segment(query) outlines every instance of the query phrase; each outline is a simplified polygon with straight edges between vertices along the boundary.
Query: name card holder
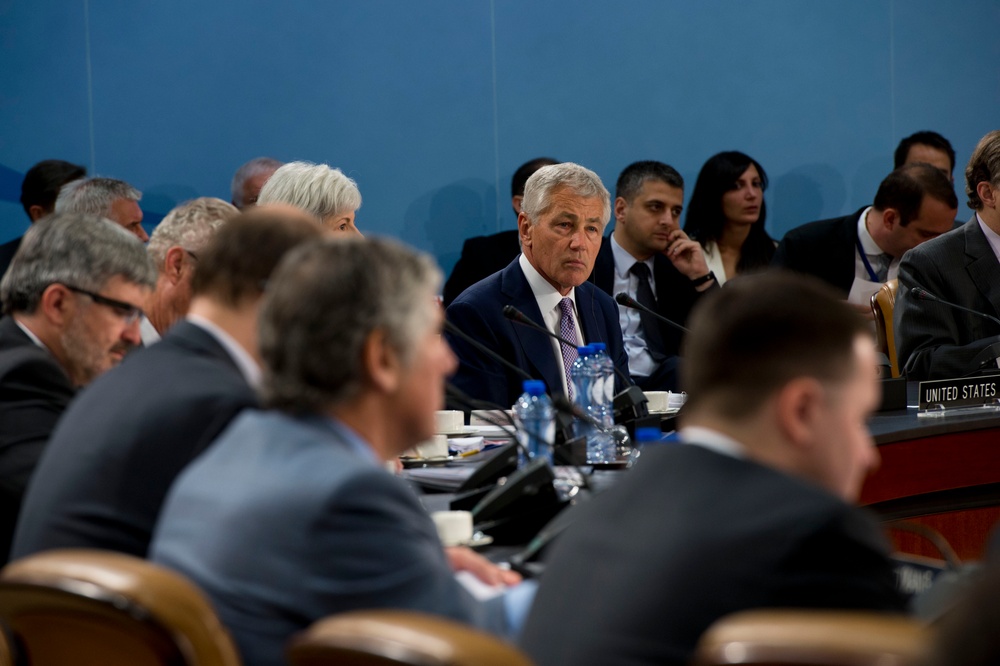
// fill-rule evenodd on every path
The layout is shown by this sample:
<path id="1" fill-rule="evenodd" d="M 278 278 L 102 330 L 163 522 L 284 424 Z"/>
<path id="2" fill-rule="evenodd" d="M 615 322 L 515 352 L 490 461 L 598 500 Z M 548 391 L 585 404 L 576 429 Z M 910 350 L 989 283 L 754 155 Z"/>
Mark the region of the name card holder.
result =
<path id="1" fill-rule="evenodd" d="M 921 382 L 918 385 L 918 417 L 941 417 L 964 414 L 1000 413 L 1000 374 Z"/>

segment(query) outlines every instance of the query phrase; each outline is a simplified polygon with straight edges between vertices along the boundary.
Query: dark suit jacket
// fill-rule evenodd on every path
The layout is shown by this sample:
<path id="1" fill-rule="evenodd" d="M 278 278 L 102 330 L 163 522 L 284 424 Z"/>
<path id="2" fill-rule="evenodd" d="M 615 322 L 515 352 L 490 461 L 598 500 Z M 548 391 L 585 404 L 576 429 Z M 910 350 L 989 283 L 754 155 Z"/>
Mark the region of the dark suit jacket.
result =
<path id="1" fill-rule="evenodd" d="M 0 246 L 0 279 L 4 275 L 10 264 L 13 258 L 20 246 L 23 237 L 19 237 L 1 245 Z"/>
<path id="2" fill-rule="evenodd" d="M 684 327 L 690 312 L 701 296 L 715 289 L 718 285 L 699 293 L 691 284 L 691 280 L 678 271 L 666 256 L 655 255 L 653 277 L 656 285 L 657 307 L 659 314 Z M 615 264 L 613 252 L 609 238 L 604 238 L 593 271 L 589 279 L 603 291 L 613 297 Z M 666 355 L 678 355 L 683 337 L 683 332 L 662 322 L 660 327 Z"/>
<path id="3" fill-rule="evenodd" d="M 866 206 L 847 216 L 812 222 L 790 230 L 779 244 L 772 260 L 772 266 L 784 268 L 816 276 L 840 290 L 845 298 L 849 295 L 855 276 L 855 258 L 857 250 L 857 221 Z"/>
<path id="4" fill-rule="evenodd" d="M 54 432 L 26 495 L 12 554 L 17 557 L 52 548 L 96 548 L 113 550 L 144 557 L 164 498 L 173 480 L 221 431 L 240 410 L 256 403 L 255 396 L 226 350 L 208 333 L 192 323 L 182 321 L 172 328 L 159 343 L 129 355 L 122 364 L 91 383 L 70 406 Z"/>
<path id="5" fill-rule="evenodd" d="M 679 444 L 648 450 L 627 479 L 581 507 L 575 521 L 555 544 L 522 637 L 522 646 L 539 665 L 686 664 L 699 637 L 712 622 L 729 613 L 759 607 L 799 607 L 904 610 L 905 600 L 895 588 L 895 579 L 878 526 L 863 513 L 817 487 L 748 460 L 734 458 L 693 445 Z"/>
<path id="6" fill-rule="evenodd" d="M 908 378 L 918 380 L 952 378 L 974 371 L 974 358 L 989 345 L 1000 340 L 1000 325 L 980 317 L 954 309 L 942 304 L 916 299 L 908 293 L 913 286 L 920 286 L 940 298 L 992 316 L 1000 316 L 1000 266 L 974 215 L 971 221 L 937 238 L 925 242 L 905 254 L 900 264 L 899 283 L 894 311 L 894 320 L 898 359 Z"/>
<path id="7" fill-rule="evenodd" d="M 535 378 L 543 380 L 550 393 L 562 393 L 562 381 L 551 338 L 526 326 L 508 321 L 501 312 L 505 305 L 512 305 L 539 324 L 543 324 L 542 316 L 530 286 L 516 257 L 507 267 L 465 291 L 446 311 L 447 319 L 462 331 L 471 336 Z M 460 362 L 459 369 L 452 379 L 453 384 L 474 398 L 507 407 L 513 404 L 522 392 L 522 377 L 498 363 L 456 336 L 445 334 Z M 586 342 L 606 342 L 610 356 L 618 369 L 628 375 L 628 362 L 624 350 L 616 303 L 587 281 L 574 289 L 581 330 Z M 616 379 L 617 390 L 624 389 L 620 379 Z"/>
<path id="8" fill-rule="evenodd" d="M 360 609 L 401 608 L 442 615 L 502 633 L 506 630 L 502 599 L 480 605 L 459 585 L 449 567 L 433 523 L 409 486 L 352 446 L 323 419 L 249 410 L 240 415 L 213 445 L 181 474 L 170 492 L 150 550 L 152 560 L 175 569 L 192 579 L 208 596 L 237 643 L 246 666 L 284 664 L 283 649 L 290 636 L 326 615 Z"/>
<path id="9" fill-rule="evenodd" d="M 467 288 L 504 268 L 520 254 L 519 234 L 517 228 L 491 235 L 469 238 L 464 242 L 461 255 L 443 289 L 443 302 L 446 308 Z"/>
<path id="10" fill-rule="evenodd" d="M 11 316 L 0 318 L 0 562 L 6 562 L 25 489 L 57 421 L 73 397 L 75 391 L 66 373 L 49 352 L 37 346 L 20 329 Z"/>

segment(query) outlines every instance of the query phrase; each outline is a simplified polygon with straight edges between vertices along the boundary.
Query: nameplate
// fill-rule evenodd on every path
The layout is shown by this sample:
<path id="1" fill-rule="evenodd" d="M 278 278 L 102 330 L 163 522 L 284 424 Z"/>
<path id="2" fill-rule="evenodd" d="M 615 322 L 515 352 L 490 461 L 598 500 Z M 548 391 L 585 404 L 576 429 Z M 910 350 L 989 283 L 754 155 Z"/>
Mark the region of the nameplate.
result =
<path id="1" fill-rule="evenodd" d="M 918 386 L 918 407 L 920 412 L 948 412 L 953 410 L 986 409 L 1000 409 L 1000 374 L 974 377 L 920 382 Z"/>

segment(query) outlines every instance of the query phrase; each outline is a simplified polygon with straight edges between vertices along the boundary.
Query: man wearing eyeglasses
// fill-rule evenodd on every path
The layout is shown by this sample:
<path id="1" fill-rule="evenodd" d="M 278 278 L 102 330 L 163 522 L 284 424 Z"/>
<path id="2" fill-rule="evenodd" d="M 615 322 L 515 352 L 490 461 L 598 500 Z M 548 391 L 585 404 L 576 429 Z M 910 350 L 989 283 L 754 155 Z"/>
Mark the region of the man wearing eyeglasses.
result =
<path id="1" fill-rule="evenodd" d="M 5 560 L 25 487 L 57 420 L 78 389 L 121 361 L 140 342 L 139 324 L 141 305 L 155 283 L 155 270 L 141 241 L 110 221 L 93 216 L 67 213 L 53 215 L 31 226 L 0 285 L 0 298 L 5 316 L 0 322 L 0 561 Z"/>

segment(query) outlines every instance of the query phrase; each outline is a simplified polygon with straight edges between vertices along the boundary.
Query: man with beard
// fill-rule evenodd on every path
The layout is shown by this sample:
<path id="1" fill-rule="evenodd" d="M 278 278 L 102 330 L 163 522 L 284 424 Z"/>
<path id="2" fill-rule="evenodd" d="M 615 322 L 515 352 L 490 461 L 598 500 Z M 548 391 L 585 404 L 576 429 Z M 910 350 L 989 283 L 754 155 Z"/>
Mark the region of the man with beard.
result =
<path id="1" fill-rule="evenodd" d="M 0 561 L 6 559 L 25 487 L 56 422 L 77 389 L 121 361 L 140 342 L 139 324 L 141 305 L 155 283 L 155 271 L 142 243 L 127 231 L 104 218 L 78 214 L 55 214 L 31 226 L 0 285 L 0 298 L 5 316 L 0 322 Z"/>

